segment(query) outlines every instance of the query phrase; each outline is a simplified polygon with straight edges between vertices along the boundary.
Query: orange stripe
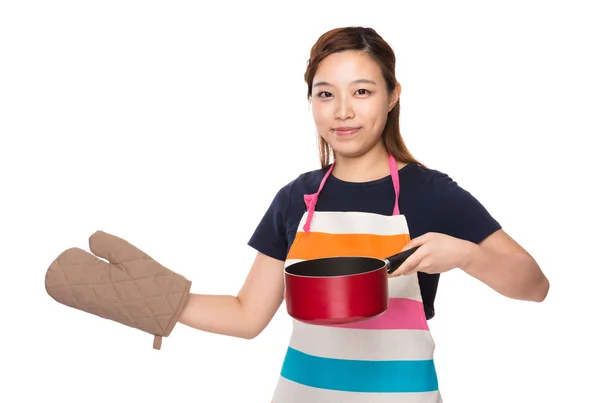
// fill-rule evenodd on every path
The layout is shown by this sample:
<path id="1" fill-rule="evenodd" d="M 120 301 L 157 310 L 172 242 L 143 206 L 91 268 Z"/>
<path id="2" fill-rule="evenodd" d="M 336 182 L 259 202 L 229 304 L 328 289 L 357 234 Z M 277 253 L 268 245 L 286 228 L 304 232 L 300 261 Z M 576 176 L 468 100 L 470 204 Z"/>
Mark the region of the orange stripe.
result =
<path id="1" fill-rule="evenodd" d="M 380 258 L 385 258 L 400 252 L 405 245 L 411 240 L 409 234 L 389 235 L 357 234 L 334 234 L 315 232 L 298 232 L 288 255 L 288 259 L 311 259 L 334 256 L 366 256 Z"/>

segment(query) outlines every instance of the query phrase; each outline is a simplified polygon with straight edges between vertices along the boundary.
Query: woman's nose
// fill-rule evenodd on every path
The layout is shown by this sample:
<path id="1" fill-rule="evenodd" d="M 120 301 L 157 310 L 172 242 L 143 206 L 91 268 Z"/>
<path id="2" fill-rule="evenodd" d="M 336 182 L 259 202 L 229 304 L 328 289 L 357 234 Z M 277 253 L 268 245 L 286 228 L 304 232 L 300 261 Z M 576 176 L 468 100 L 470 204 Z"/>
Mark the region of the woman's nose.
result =
<path id="1" fill-rule="evenodd" d="M 353 118 L 354 116 L 353 106 L 351 100 L 347 99 L 348 98 L 340 97 L 336 105 L 335 114 L 335 119 L 345 120 Z"/>

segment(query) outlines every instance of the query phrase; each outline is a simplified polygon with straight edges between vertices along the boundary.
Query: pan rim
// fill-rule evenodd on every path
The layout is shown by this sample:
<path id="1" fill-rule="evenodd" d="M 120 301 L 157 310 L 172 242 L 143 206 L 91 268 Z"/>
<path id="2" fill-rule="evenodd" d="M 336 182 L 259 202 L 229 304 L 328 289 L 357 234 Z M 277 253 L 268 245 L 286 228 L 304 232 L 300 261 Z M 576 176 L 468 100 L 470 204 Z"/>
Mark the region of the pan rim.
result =
<path id="1" fill-rule="evenodd" d="M 386 259 L 368 256 L 335 255 L 337 256 L 331 256 L 312 259 L 308 259 L 293 263 L 287 266 L 284 270 L 285 276 L 290 276 L 302 278 L 331 279 L 345 277 L 349 277 L 365 275 L 371 273 L 384 269 L 385 270 L 389 263 Z M 326 276 L 304 275 L 291 273 L 287 270 L 291 267 L 301 264 L 305 262 L 316 262 L 326 260 L 337 259 L 335 258 L 339 258 L 348 259 L 350 258 L 355 259 L 362 259 L 376 261 L 380 262 L 381 266 L 377 268 L 371 270 L 358 273 L 350 274 L 336 275 Z"/>

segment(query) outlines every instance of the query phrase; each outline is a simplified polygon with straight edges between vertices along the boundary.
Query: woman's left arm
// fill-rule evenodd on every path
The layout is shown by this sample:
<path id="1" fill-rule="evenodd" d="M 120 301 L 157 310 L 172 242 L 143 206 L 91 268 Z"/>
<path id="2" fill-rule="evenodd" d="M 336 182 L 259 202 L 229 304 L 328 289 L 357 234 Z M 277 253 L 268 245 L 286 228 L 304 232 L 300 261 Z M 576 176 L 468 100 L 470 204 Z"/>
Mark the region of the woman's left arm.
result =
<path id="1" fill-rule="evenodd" d="M 463 256 L 462 263 L 459 268 L 468 274 L 486 284 L 496 291 L 505 296 L 511 298 L 536 302 L 542 302 L 546 297 L 549 290 L 549 282 L 537 263 L 532 256 L 503 230 L 499 230 L 489 236 L 478 244 L 467 242 L 463 243 Z"/>
<path id="2" fill-rule="evenodd" d="M 537 263 L 530 254 L 504 231 L 499 229 L 484 239 L 478 244 L 439 233 L 430 232 L 414 239 L 407 244 L 403 250 L 419 246 L 420 248 L 405 261 L 391 276 L 405 275 L 419 271 L 429 273 L 440 273 L 457 268 L 486 284 L 499 293 L 510 298 L 529 301 L 541 302 L 545 299 L 549 289 L 549 282 Z"/>

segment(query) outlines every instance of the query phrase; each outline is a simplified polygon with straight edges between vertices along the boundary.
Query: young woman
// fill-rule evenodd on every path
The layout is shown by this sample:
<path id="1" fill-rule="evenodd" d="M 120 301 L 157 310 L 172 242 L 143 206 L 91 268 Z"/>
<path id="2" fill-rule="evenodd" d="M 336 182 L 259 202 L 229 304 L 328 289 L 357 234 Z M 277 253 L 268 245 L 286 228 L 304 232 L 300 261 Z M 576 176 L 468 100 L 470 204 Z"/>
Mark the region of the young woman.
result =
<path id="1" fill-rule="evenodd" d="M 382 258 L 415 246 L 421 246 L 389 278 L 390 305 L 385 314 L 367 321 L 344 326 L 315 326 L 295 321 L 287 354 L 284 358 L 279 382 L 273 397 L 273 403 L 362 402 L 427 403 L 441 402 L 433 359 L 434 343 L 426 321 L 434 316 L 434 301 L 440 273 L 457 268 L 471 275 L 506 297 L 541 302 L 550 288 L 548 281 L 532 257 L 508 235 L 479 202 L 444 173 L 423 166 L 407 151 L 399 130 L 399 97 L 401 88 L 395 77 L 395 56 L 392 49 L 372 28 L 337 28 L 322 35 L 312 48 L 305 76 L 315 123 L 319 134 L 321 169 L 305 173 L 281 188 L 248 243 L 257 250 L 256 259 L 238 296 L 192 295 L 178 322 L 204 331 L 246 338 L 256 337 L 268 324 L 284 299 L 284 267 L 292 262 L 333 255 L 367 255 Z M 380 244 L 375 241 L 384 237 L 389 241 Z"/>

